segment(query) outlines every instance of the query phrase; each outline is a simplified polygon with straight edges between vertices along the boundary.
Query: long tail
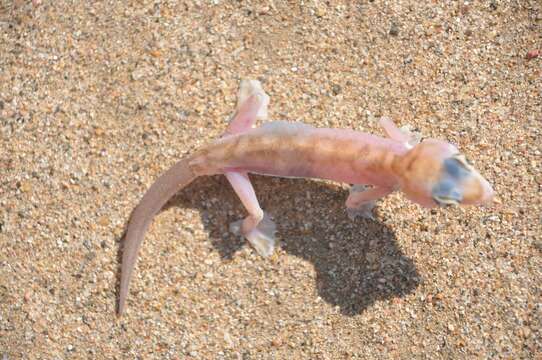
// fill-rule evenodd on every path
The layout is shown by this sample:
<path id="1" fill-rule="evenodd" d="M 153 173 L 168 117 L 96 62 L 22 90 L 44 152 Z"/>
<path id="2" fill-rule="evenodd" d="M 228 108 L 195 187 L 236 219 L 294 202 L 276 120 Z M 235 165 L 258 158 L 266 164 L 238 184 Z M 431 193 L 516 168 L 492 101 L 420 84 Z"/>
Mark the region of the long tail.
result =
<path id="1" fill-rule="evenodd" d="M 118 314 L 120 315 L 124 312 L 126 300 L 129 289 L 129 284 L 136 261 L 139 249 L 142 243 L 145 233 L 153 218 L 156 214 L 174 194 L 189 184 L 197 177 L 189 167 L 190 156 L 179 162 L 158 178 L 152 186 L 147 191 L 140 202 L 132 213 L 125 236 L 123 251 L 121 271 L 120 290 L 118 308 Z"/>

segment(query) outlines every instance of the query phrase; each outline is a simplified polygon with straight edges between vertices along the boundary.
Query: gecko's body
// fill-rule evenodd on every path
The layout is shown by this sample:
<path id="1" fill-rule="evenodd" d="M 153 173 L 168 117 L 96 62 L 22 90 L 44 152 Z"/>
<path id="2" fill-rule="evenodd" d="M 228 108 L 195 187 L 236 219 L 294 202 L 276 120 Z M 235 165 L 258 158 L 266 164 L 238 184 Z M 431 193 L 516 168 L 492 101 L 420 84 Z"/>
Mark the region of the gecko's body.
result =
<path id="1" fill-rule="evenodd" d="M 410 143 L 413 138 L 402 132 L 388 119 L 380 119 L 389 139 L 351 130 L 315 128 L 302 123 L 278 122 L 267 123 L 257 129 L 252 127 L 257 118 L 266 118 L 269 99 L 257 81 L 243 81 L 241 87 L 238 108 L 223 137 L 183 159 L 160 177 L 149 189 L 132 214 L 125 236 L 118 312 L 123 313 L 130 279 L 144 234 L 154 216 L 171 196 L 194 180 L 197 176 L 224 174 L 239 197 L 249 214 L 247 218 L 231 225 L 232 231 L 242 234 L 263 257 L 273 253 L 275 225 L 260 207 L 247 174 L 252 173 L 285 177 L 319 178 L 360 185 L 371 185 L 370 190 L 353 190 L 345 203 L 350 217 L 360 215 L 371 217 L 372 206 L 376 200 L 396 190 L 401 190 L 409 199 L 426 207 L 459 204 L 482 204 L 490 201 L 493 195 L 492 187 L 465 159 L 452 144 L 436 140 L 426 140 L 414 146 Z"/>
<path id="2" fill-rule="evenodd" d="M 227 136 L 205 148 L 195 155 L 192 165 L 201 174 L 210 175 L 234 171 L 284 177 L 317 178 L 326 179 L 355 184 L 378 184 L 384 186 L 393 186 L 395 182 L 391 179 L 393 162 L 397 156 L 405 154 L 408 150 L 405 145 L 393 140 L 382 138 L 369 134 L 343 129 L 335 129 L 317 128 L 301 123 L 278 121 L 264 124 L 260 127 L 240 134 Z"/>

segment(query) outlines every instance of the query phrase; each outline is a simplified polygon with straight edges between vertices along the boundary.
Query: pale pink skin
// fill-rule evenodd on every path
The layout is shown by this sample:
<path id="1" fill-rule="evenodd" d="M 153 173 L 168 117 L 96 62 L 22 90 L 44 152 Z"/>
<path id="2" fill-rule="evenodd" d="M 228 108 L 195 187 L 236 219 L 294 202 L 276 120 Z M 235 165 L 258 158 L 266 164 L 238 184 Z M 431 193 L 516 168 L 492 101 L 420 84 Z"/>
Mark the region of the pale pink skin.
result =
<path id="1" fill-rule="evenodd" d="M 257 119 L 266 119 L 269 100 L 258 81 L 243 81 L 241 85 L 238 107 L 223 137 L 179 162 L 160 177 L 149 189 L 132 214 L 125 236 L 118 312 L 123 313 L 130 279 L 144 234 L 153 217 L 167 201 L 174 194 L 199 176 L 217 174 L 225 175 L 248 212 L 248 217 L 230 225 L 231 230 L 245 237 L 262 256 L 269 256 L 273 253 L 275 225 L 261 208 L 247 173 L 286 177 L 320 178 L 360 185 L 371 185 L 369 189 L 360 190 L 358 186 L 354 186 L 346 202 L 348 214 L 352 217 L 361 216 L 372 218 L 372 207 L 376 200 L 396 190 L 401 190 L 407 198 L 425 207 L 432 207 L 445 204 L 484 204 L 490 202 L 494 192 L 489 183 L 461 157 L 456 147 L 446 142 L 431 139 L 412 146 L 413 137 L 398 129 L 390 119 L 382 118 L 380 123 L 387 134 L 387 138 L 351 130 L 315 128 L 301 123 L 275 122 L 265 124 L 258 128 L 252 128 Z"/>

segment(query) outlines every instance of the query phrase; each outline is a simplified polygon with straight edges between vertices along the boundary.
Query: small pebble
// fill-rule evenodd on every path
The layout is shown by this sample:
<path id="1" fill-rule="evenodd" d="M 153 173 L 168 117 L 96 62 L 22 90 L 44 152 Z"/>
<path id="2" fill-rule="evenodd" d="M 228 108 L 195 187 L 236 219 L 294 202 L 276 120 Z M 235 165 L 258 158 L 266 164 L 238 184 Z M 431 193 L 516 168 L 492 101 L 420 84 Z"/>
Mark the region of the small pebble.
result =
<path id="1" fill-rule="evenodd" d="M 397 36 L 399 33 L 399 26 L 396 22 L 392 23 L 390 27 L 389 34 L 392 36 Z"/>
<path id="2" fill-rule="evenodd" d="M 526 57 L 527 60 L 531 60 L 537 58 L 540 54 L 540 50 L 532 50 L 527 52 Z"/>

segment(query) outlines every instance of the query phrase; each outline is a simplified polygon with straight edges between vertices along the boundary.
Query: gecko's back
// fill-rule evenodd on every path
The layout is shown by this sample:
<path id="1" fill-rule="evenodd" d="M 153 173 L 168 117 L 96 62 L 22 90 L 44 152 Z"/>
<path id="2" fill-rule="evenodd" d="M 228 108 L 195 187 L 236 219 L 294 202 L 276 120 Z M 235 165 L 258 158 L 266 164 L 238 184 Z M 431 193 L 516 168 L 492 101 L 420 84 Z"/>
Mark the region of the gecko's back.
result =
<path id="1" fill-rule="evenodd" d="M 277 121 L 264 124 L 260 127 L 238 135 L 228 136 L 207 147 L 201 154 L 201 160 L 216 172 L 224 172 L 232 170 L 249 172 L 267 175 L 290 177 L 321 178 L 352 183 L 371 183 L 371 177 L 378 174 L 378 181 L 382 183 L 382 164 L 388 164 L 395 155 L 406 153 L 407 148 L 395 141 L 352 130 L 317 128 L 301 123 Z"/>

